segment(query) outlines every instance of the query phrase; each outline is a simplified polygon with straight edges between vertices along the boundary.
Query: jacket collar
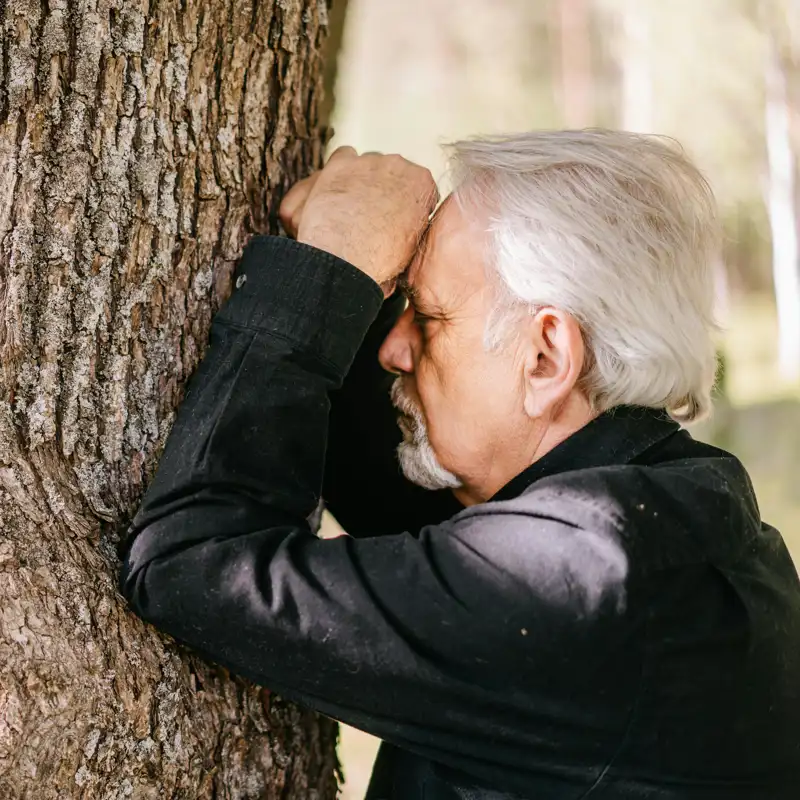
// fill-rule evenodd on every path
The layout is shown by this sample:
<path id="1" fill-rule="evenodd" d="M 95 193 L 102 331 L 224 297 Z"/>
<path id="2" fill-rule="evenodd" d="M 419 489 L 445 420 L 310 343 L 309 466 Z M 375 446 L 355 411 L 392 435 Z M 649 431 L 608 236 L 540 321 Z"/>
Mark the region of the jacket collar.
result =
<path id="1" fill-rule="evenodd" d="M 637 406 L 619 406 L 603 413 L 580 429 L 513 478 L 492 497 L 489 502 L 511 499 L 519 495 L 535 482 L 545 477 L 571 470 L 632 463 L 648 449 L 678 432 L 681 427 L 664 412 Z"/>

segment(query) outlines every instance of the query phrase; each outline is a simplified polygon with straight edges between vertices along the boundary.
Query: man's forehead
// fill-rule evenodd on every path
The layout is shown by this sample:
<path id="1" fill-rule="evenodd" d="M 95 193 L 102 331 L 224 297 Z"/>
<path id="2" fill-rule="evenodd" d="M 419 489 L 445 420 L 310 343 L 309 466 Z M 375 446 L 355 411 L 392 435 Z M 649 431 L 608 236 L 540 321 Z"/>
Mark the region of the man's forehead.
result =
<path id="1" fill-rule="evenodd" d="M 430 250 L 432 245 L 432 241 L 437 235 L 438 229 L 440 226 L 443 210 L 450 200 L 449 196 L 439 205 L 433 214 L 428 224 L 422 232 L 413 258 L 407 271 L 407 284 L 412 285 L 417 277 Z"/>
<path id="2" fill-rule="evenodd" d="M 483 243 L 480 228 L 463 213 L 456 199 L 451 194 L 439 207 L 421 237 L 415 255 L 404 277 L 404 288 L 411 299 L 427 299 L 433 302 L 444 302 L 445 298 L 454 295 L 458 289 L 475 289 L 484 283 L 485 275 L 482 265 Z"/>

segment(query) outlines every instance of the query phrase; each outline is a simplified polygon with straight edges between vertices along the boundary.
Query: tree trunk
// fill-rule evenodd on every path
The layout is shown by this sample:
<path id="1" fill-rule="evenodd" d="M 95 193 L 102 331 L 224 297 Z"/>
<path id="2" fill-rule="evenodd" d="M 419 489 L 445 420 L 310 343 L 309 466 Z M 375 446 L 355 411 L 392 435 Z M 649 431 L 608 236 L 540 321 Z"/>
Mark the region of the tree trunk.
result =
<path id="1" fill-rule="evenodd" d="M 249 233 L 274 229 L 278 198 L 289 181 L 320 162 L 323 132 L 317 120 L 326 8 L 323 0 L 0 0 L 0 365 L 0 799 L 143 798 L 333 798 L 336 792 L 335 725 L 189 656 L 128 613 L 116 591 L 116 546 L 153 471 L 185 384 L 204 350 L 212 314 L 229 292 L 232 269 Z"/>
<path id="2" fill-rule="evenodd" d="M 323 82 L 323 97 L 319 110 L 319 120 L 327 126 L 330 122 L 335 104 L 336 83 L 338 75 L 338 62 L 345 36 L 348 0 L 335 0 L 329 12 L 326 41 L 324 51 Z"/>
<path id="3" fill-rule="evenodd" d="M 587 4 L 587 0 L 558 0 L 556 25 L 560 50 L 561 105 L 566 126 L 574 129 L 586 127 L 593 122 L 592 48 L 590 28 L 590 8 Z"/>
<path id="4" fill-rule="evenodd" d="M 648 133 L 654 132 L 654 95 L 652 82 L 651 51 L 649 23 L 647 9 L 642 6 L 641 0 L 626 0 L 622 8 L 622 29 L 621 46 L 622 56 L 620 62 L 622 82 L 621 127 L 626 130 Z"/>
<path id="5" fill-rule="evenodd" d="M 767 207 L 771 229 L 773 273 L 778 321 L 778 366 L 781 377 L 795 381 L 800 375 L 800 243 L 798 236 L 797 201 L 795 179 L 797 168 L 797 159 L 793 148 L 787 74 L 787 65 L 781 57 L 777 42 L 773 39 L 769 42 L 766 79 L 765 131 L 768 167 Z"/>

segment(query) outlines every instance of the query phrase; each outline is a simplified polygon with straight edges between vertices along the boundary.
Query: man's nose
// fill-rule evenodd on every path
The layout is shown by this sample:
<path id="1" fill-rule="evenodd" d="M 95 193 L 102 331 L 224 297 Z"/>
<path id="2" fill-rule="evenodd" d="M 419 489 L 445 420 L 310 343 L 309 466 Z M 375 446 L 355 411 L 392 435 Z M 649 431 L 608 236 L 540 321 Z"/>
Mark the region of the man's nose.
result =
<path id="1" fill-rule="evenodd" d="M 415 333 L 413 308 L 409 305 L 399 318 L 381 345 L 378 355 L 379 361 L 384 370 L 397 374 L 412 373 L 414 364 L 413 357 L 413 338 Z"/>

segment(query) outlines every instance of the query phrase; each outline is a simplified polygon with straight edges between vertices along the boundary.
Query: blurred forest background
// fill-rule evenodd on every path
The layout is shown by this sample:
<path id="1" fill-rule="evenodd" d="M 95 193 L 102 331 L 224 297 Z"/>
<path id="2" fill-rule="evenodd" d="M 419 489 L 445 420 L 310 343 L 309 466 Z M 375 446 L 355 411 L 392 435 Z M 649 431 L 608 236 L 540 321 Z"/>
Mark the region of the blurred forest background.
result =
<path id="1" fill-rule="evenodd" d="M 800 126 L 800 0 L 441 0 L 349 0 L 342 18 L 342 0 L 334 0 L 333 46 L 339 45 L 332 122 L 335 132 L 331 147 L 347 143 L 358 149 L 400 153 L 444 177 L 445 167 L 439 144 L 471 135 L 541 128 L 612 127 L 670 135 L 679 140 L 704 171 L 716 193 L 726 233 L 718 268 L 718 317 L 722 330 L 719 345 L 723 363 L 714 418 L 692 432 L 738 454 L 751 472 L 765 519 L 781 530 L 800 564 L 800 248 L 798 241 Z M 344 800 L 361 800 L 376 744 L 363 735 L 344 729 L 341 750 L 346 776 Z"/>

